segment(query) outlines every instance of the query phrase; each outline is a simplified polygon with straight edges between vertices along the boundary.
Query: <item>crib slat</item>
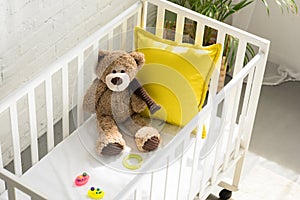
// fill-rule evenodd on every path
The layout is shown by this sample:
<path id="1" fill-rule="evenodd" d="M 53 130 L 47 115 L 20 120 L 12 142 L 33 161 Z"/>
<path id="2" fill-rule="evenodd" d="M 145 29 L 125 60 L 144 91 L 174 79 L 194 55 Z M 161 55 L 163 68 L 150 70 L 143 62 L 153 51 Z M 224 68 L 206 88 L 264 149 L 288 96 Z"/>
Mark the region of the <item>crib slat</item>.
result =
<path id="1" fill-rule="evenodd" d="M 2 180 L 0 180 L 0 191 L 1 195 L 6 189 L 5 186 L 5 182 Z M 0 169 L 4 168 L 3 167 L 2 152 L 2 147 L 0 142 Z"/>
<path id="2" fill-rule="evenodd" d="M 165 16 L 165 8 L 162 6 L 158 6 L 157 9 L 157 13 L 156 28 L 156 35 L 161 38 L 163 37 L 164 22 Z"/>
<path id="3" fill-rule="evenodd" d="M 222 147 L 223 143 L 222 143 L 225 132 L 225 128 L 228 122 L 226 113 L 228 112 L 228 106 L 225 106 L 229 103 L 226 103 L 230 100 L 227 98 L 229 97 L 225 98 L 224 103 L 222 110 L 222 115 L 221 124 L 220 133 L 221 135 L 219 139 L 218 138 L 218 143 L 216 149 L 215 157 L 213 167 L 212 176 L 211 180 L 212 184 L 215 184 L 217 175 L 218 175 L 218 171 L 219 165 L 218 167 L 219 156 L 222 155 Z"/>
<path id="4" fill-rule="evenodd" d="M 201 197 L 204 193 L 206 184 L 205 175 L 207 174 L 206 172 L 208 169 L 209 168 L 204 166 L 210 166 L 207 163 L 208 158 L 206 157 L 203 161 L 203 167 L 201 168 L 202 172 L 202 174 L 200 180 L 200 181 L 199 193 L 200 199 Z"/>
<path id="5" fill-rule="evenodd" d="M 245 116 L 241 115 L 239 119 L 238 132 L 237 137 L 235 142 L 234 153 L 233 158 L 236 159 L 238 158 L 240 150 L 241 140 L 242 134 L 244 130 L 245 122 Z"/>
<path id="6" fill-rule="evenodd" d="M 177 198 L 175 199 L 180 200 L 179 198 L 181 189 L 181 181 L 183 174 L 182 176 L 183 168 L 183 164 L 185 156 L 184 157 L 184 152 L 185 146 L 183 142 L 181 152 L 182 154 L 180 158 L 179 175 L 178 173 L 179 178 L 178 176 L 177 189 L 177 196 L 176 194 Z"/>
<path id="7" fill-rule="evenodd" d="M 83 100 L 83 95 L 84 91 L 83 90 L 84 82 L 83 78 L 84 74 L 83 63 L 84 65 L 84 54 L 82 51 L 82 53 L 78 55 L 78 69 L 77 74 L 78 72 L 77 83 L 77 127 L 81 126 L 84 120 L 83 117 L 83 110 L 82 106 Z"/>
<path id="8" fill-rule="evenodd" d="M 69 134 L 69 88 L 68 71 L 68 64 L 66 63 L 62 68 L 62 86 L 63 110 L 62 126 L 63 128 L 63 139 L 67 137 Z"/>
<path id="9" fill-rule="evenodd" d="M 150 187 L 150 189 L 149 200 L 152 200 L 153 198 L 154 189 L 153 186 L 154 176 L 154 172 L 151 172 Z"/>
<path id="10" fill-rule="evenodd" d="M 245 40 L 240 39 L 239 42 L 236 56 L 236 60 L 234 68 L 233 75 L 234 76 L 238 73 L 240 72 L 243 67 L 243 65 L 245 54 L 247 43 Z"/>
<path id="11" fill-rule="evenodd" d="M 141 26 L 142 20 L 142 16 L 143 12 L 142 14 L 143 10 L 142 12 L 143 9 L 141 5 L 138 9 L 137 14 L 136 18 L 137 16 L 136 24 L 137 26 Z M 127 24 L 127 20 L 128 20 L 127 18 L 126 22 Z M 126 30 L 127 32 L 127 27 Z"/>
<path id="12" fill-rule="evenodd" d="M 33 165 L 38 162 L 38 135 L 37 128 L 36 113 L 35 98 L 35 94 L 34 89 L 31 89 L 28 94 L 28 101 L 29 109 L 30 127 L 31 145 L 31 153 L 32 165 Z"/>
<path id="13" fill-rule="evenodd" d="M 127 20 L 123 22 L 122 25 L 122 36 L 121 40 L 122 38 L 121 46 L 122 50 L 126 50 L 124 51 L 128 50 L 126 48 L 127 44 L 126 46 L 127 39 L 126 34 L 127 36 Z"/>
<path id="14" fill-rule="evenodd" d="M 52 76 L 50 76 L 46 81 L 46 95 L 47 119 L 47 144 L 48 152 L 52 150 L 54 146 L 54 137 L 53 120 L 53 103 L 52 80 Z"/>
<path id="15" fill-rule="evenodd" d="M 196 180 L 196 172 L 198 168 L 199 162 L 200 151 L 200 147 L 202 147 L 203 143 L 204 140 L 201 138 L 201 134 L 198 134 L 203 132 L 202 131 L 202 130 L 204 123 L 203 119 L 200 119 L 198 123 L 198 130 L 199 130 L 197 135 L 196 137 L 195 144 L 193 152 L 193 160 L 191 172 L 190 177 L 189 187 L 189 191 L 187 195 L 188 195 L 188 199 L 193 199 L 195 194 L 192 193 L 196 190 L 194 182 L 198 182 Z"/>
<path id="16" fill-rule="evenodd" d="M 145 29 L 147 25 L 147 20 L 148 6 L 148 1 L 143 1 L 142 14 L 141 27 Z"/>
<path id="17" fill-rule="evenodd" d="M 176 26 L 175 41 L 179 43 L 183 42 L 182 41 L 183 34 L 184 28 L 184 24 L 185 18 L 182 14 L 178 14 L 177 17 Z"/>
<path id="18" fill-rule="evenodd" d="M 241 138 L 243 131 L 244 133 L 245 119 L 246 117 L 250 94 L 253 79 L 254 71 L 255 68 L 254 67 L 249 73 L 248 77 L 245 91 L 244 96 L 243 105 L 241 113 L 239 122 L 239 126 L 238 135 L 235 148 L 234 157 L 235 158 L 239 157 L 238 156 L 239 151 L 241 142 Z"/>
<path id="19" fill-rule="evenodd" d="M 21 156 L 20 145 L 20 139 L 19 132 L 18 123 L 17 106 L 15 101 L 10 107 L 10 117 L 11 123 L 12 139 L 14 155 L 14 167 L 15 173 L 17 176 L 21 176 L 22 174 Z"/>
<path id="20" fill-rule="evenodd" d="M 220 56 L 216 64 L 215 70 L 214 70 L 212 75 L 211 78 L 209 89 L 210 92 L 209 93 L 208 103 L 210 102 L 212 98 L 216 95 L 218 84 L 219 77 L 221 64 L 222 56 L 221 56 Z M 219 29 L 217 39 L 217 43 L 224 45 L 226 34 L 224 31 L 220 30 Z M 220 55 L 224 54 L 223 53 L 223 47 L 220 53 Z"/>
<path id="21" fill-rule="evenodd" d="M 234 132 L 236 124 L 236 119 L 239 106 L 242 88 L 243 83 L 243 79 L 237 83 L 237 84 L 235 88 L 231 94 L 229 98 L 231 98 L 230 100 L 229 107 L 230 111 L 226 113 L 231 113 L 231 115 L 229 119 L 231 119 L 229 133 L 230 133 L 228 139 L 227 144 L 227 148 L 224 161 L 223 170 L 223 171 L 227 168 L 231 152 L 232 142 Z M 234 71 L 234 75 L 241 71 L 241 70 L 243 66 L 245 52 L 247 43 L 243 40 L 241 42 L 240 40 L 238 47 L 238 51 L 236 59 L 236 63 Z"/>
<path id="22" fill-rule="evenodd" d="M 197 21 L 196 34 L 195 40 L 195 44 L 197 44 L 202 45 L 203 41 L 205 26 L 202 22 L 201 24 L 201 21 Z"/>
<path id="23" fill-rule="evenodd" d="M 114 39 L 113 35 L 114 37 L 113 31 L 110 31 L 108 35 L 108 50 L 113 50 L 113 37 Z"/>
<path id="24" fill-rule="evenodd" d="M 0 142 L 0 169 L 3 168 L 3 162 L 2 151 L 2 147 Z"/>
<path id="25" fill-rule="evenodd" d="M 245 91 L 243 105 L 240 117 L 241 121 L 240 119 L 239 129 L 238 136 L 239 134 L 238 140 L 236 145 L 235 150 L 234 156 L 236 157 L 238 156 L 238 152 L 241 144 L 241 140 L 242 140 L 241 136 L 244 132 L 246 129 L 244 128 L 248 125 L 244 122 L 246 122 L 246 119 L 248 110 L 249 102 L 253 80 L 255 68 L 253 68 L 249 73 L 247 81 L 246 89 Z"/>
<path id="26" fill-rule="evenodd" d="M 250 93 L 251 91 L 253 80 L 255 68 L 253 68 L 249 73 L 247 81 L 246 88 L 244 96 L 243 107 L 241 113 L 244 116 L 246 116 L 248 108 L 250 95 L 252 93 Z"/>
<path id="27" fill-rule="evenodd" d="M 142 193 L 140 189 L 138 188 L 137 188 L 134 193 L 134 200 L 141 200 L 142 198 Z"/>
<path id="28" fill-rule="evenodd" d="M 165 177 L 164 193 L 164 198 L 162 199 L 167 200 L 167 188 L 168 182 L 169 168 L 169 155 L 167 158 L 167 163 Z"/>
<path id="29" fill-rule="evenodd" d="M 229 161 L 232 151 L 232 143 L 233 143 L 232 139 L 234 134 L 236 123 L 236 119 L 239 103 L 239 97 L 241 93 L 242 81 L 239 81 L 238 85 L 231 93 L 234 97 L 229 104 L 229 105 L 231 104 L 233 105 L 229 107 L 231 111 L 227 112 L 230 114 L 228 119 L 230 119 L 230 123 L 229 124 L 230 128 L 229 129 L 229 133 L 226 141 L 225 142 L 227 141 L 226 150 L 223 166 L 223 169 L 221 170 L 225 171 L 227 169 Z"/>

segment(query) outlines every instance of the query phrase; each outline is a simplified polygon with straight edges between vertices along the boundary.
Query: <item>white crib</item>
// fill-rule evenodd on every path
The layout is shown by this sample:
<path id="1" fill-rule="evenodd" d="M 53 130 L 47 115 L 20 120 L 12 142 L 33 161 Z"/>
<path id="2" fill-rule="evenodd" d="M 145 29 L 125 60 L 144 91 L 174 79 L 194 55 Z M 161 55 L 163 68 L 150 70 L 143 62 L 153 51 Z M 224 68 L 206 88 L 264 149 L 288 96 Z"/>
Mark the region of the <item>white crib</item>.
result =
<path id="1" fill-rule="evenodd" d="M 104 199 L 178 199 L 182 200 L 195 198 L 206 199 L 216 185 L 225 188 L 222 195 L 223 199 L 230 195 L 230 191 L 237 191 L 239 186 L 240 178 L 250 140 L 269 48 L 269 41 L 220 22 L 191 11 L 187 9 L 163 0 L 143 0 L 137 2 L 124 12 L 72 49 L 50 66 L 46 67 L 44 71 L 1 101 L 0 106 L 1 116 L 6 114 L 10 125 L 10 136 L 12 143 L 9 151 L 13 156 L 13 170 L 9 170 L 3 167 L 3 160 L 6 154 L 3 147 L 0 161 L 1 199 L 88 199 L 86 193 L 90 185 L 102 187 L 105 192 Z M 217 43 L 224 44 L 226 34 L 239 38 L 237 54 L 232 78 L 221 92 L 217 92 L 217 88 L 221 57 L 211 79 L 207 103 L 202 110 L 161 149 L 151 154 L 145 159 L 140 171 L 134 172 L 127 170 L 119 171 L 98 161 L 95 155 L 86 147 L 90 143 L 83 144 L 82 139 L 87 132 L 92 132 L 93 116 L 85 116 L 81 106 L 84 93 L 90 82 L 86 81 L 90 79 L 92 72 L 91 62 L 96 60 L 98 50 L 105 40 L 108 49 L 133 49 L 125 40 L 132 35 L 125 35 L 136 26 L 147 27 L 148 10 L 149 6 L 157 6 L 156 21 L 156 36 L 163 37 L 165 10 L 177 13 L 176 33 L 183 33 L 185 20 L 187 18 L 197 23 L 195 43 L 202 44 L 203 34 L 205 26 L 218 30 Z M 41 101 L 44 106 L 45 118 L 43 122 L 46 129 L 43 134 L 47 141 L 46 154 L 41 160 L 41 153 L 39 142 L 41 140 L 39 116 L 42 111 L 38 110 Z M 73 182 L 75 177 L 83 171 L 87 171 L 91 175 L 89 184 L 82 187 L 74 187 Z M 244 67 L 243 62 L 248 42 L 257 48 L 257 53 Z M 21 154 L 25 148 L 29 149 L 31 157 L 31 165 L 29 169 L 24 169 Z M 29 135 L 21 135 L 23 122 L 21 108 L 27 109 L 27 126 Z M 61 131 L 62 142 L 56 142 L 54 127 L 58 122 L 62 122 Z M 201 133 L 204 124 L 207 132 L 207 139 L 202 139 L 200 133 L 192 137 L 189 133 L 196 129 Z M 163 168 L 153 170 L 153 163 L 164 163 Z M 204 156 L 202 149 L 209 143 L 213 144 Z M 176 34 L 175 41 L 182 41 L 182 34 Z M 68 128 L 75 118 L 75 131 Z M 117 35 L 121 35 L 117 41 L 110 39 Z"/>

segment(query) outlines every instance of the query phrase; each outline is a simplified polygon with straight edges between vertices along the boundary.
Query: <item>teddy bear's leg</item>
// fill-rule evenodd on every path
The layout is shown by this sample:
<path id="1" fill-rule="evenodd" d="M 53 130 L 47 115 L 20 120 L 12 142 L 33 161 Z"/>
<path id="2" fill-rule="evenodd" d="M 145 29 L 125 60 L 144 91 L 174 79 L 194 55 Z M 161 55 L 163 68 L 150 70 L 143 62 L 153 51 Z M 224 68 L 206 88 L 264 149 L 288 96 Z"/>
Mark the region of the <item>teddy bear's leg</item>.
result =
<path id="1" fill-rule="evenodd" d="M 100 117 L 96 117 L 98 118 L 98 122 L 97 126 L 99 133 L 99 137 L 97 141 L 97 151 L 99 154 L 106 155 L 116 155 L 123 151 L 125 147 L 125 142 L 114 120 L 109 116 L 102 116 Z"/>
<path id="2" fill-rule="evenodd" d="M 126 121 L 125 124 L 126 127 L 130 132 L 135 134 L 135 141 L 137 146 L 139 150 L 144 152 L 147 151 L 151 151 L 155 150 L 158 146 L 160 142 L 160 135 L 158 131 L 154 128 L 150 126 L 147 126 L 147 124 L 145 120 L 138 114 L 134 114 L 131 118 Z"/>

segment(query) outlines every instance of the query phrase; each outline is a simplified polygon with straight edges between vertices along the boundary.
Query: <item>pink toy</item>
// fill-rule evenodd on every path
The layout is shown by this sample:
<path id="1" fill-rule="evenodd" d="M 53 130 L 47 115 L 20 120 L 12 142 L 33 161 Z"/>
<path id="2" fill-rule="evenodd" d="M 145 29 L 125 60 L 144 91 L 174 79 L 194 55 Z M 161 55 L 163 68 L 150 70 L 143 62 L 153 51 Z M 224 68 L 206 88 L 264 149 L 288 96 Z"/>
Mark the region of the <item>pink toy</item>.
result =
<path id="1" fill-rule="evenodd" d="M 88 182 L 89 178 L 89 176 L 85 171 L 83 174 L 76 177 L 75 181 L 74 181 L 76 186 L 80 186 L 84 185 Z"/>

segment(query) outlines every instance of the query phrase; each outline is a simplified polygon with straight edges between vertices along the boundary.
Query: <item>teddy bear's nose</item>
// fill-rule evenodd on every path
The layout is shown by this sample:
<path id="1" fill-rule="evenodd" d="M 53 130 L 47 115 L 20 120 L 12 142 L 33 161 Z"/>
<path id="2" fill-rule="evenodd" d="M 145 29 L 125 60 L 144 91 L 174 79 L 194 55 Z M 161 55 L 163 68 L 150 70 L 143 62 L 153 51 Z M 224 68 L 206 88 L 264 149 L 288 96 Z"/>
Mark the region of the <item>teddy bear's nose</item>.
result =
<path id="1" fill-rule="evenodd" d="M 111 78 L 111 83 L 113 83 L 115 85 L 121 85 L 123 82 L 121 78 L 117 77 L 116 77 L 112 79 Z"/>

